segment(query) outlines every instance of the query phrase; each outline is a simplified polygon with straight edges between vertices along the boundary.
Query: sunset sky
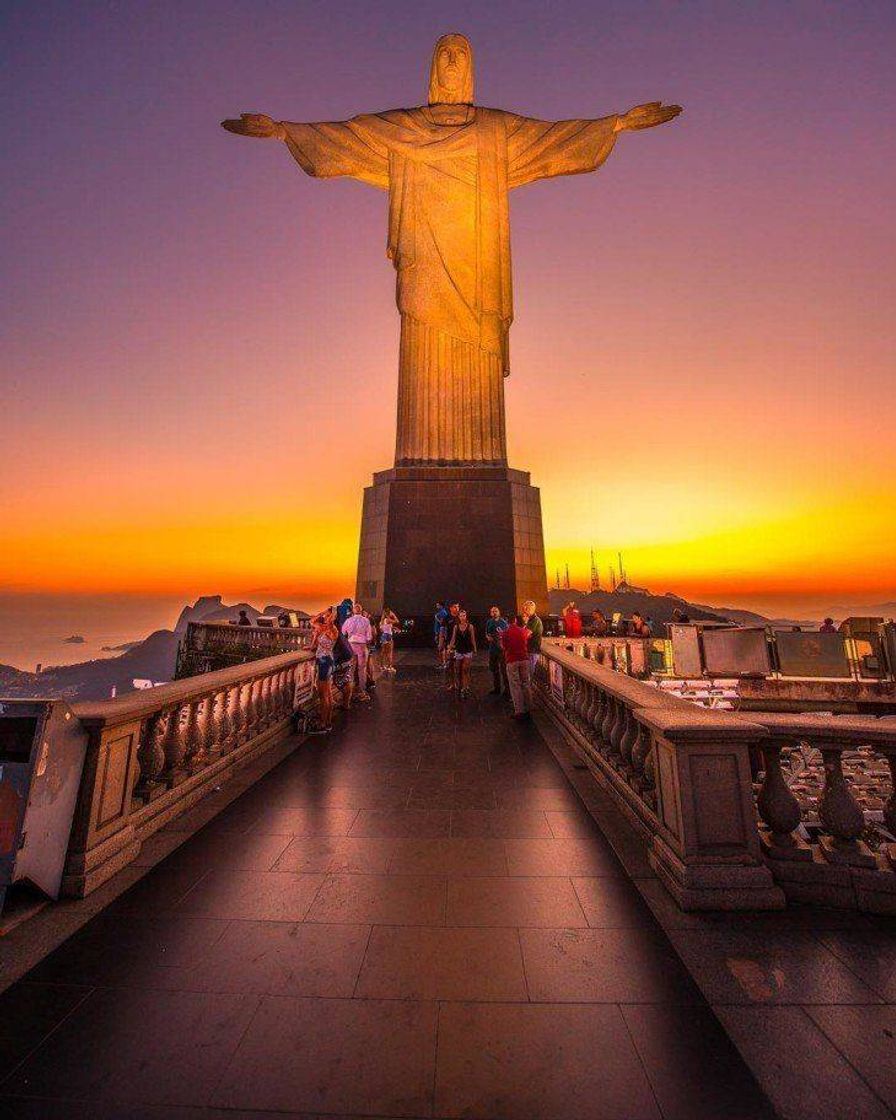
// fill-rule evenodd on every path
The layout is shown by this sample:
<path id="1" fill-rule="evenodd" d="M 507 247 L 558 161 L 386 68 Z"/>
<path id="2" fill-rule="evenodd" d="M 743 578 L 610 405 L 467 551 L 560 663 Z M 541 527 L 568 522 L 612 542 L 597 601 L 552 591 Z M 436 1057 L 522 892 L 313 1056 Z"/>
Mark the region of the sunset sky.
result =
<path id="1" fill-rule="evenodd" d="M 507 390 L 510 461 L 541 487 L 549 579 L 568 561 L 573 583 L 587 582 L 589 547 L 595 547 L 603 576 L 620 548 L 632 581 L 709 602 L 781 611 L 896 600 L 896 146 L 896 4 L 751 2 L 355 3 L 133 3 L 16 3 L 4 7 L 4 284 L 0 592 L 130 592 L 190 597 L 206 591 L 316 603 L 353 589 L 363 486 L 393 459 L 398 331 L 393 269 L 385 257 L 386 195 L 356 182 L 307 179 L 281 144 L 236 138 L 217 127 L 221 118 L 258 110 L 286 120 L 330 120 L 424 101 L 432 44 L 447 29 L 467 33 L 476 53 L 476 102 L 544 118 L 605 115 L 654 98 L 684 104 L 684 116 L 663 128 L 624 136 L 600 172 L 523 187 L 511 197 L 516 317 Z"/>

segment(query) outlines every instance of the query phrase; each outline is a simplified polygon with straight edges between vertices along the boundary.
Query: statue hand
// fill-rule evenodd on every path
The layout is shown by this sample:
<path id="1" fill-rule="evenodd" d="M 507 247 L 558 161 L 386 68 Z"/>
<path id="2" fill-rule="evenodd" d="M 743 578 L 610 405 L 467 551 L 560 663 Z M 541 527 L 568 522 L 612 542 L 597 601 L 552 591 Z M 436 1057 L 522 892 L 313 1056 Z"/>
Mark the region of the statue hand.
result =
<path id="1" fill-rule="evenodd" d="M 259 138 L 266 138 L 285 139 L 285 131 L 282 125 L 265 114 L 249 113 L 242 113 L 240 119 L 228 119 L 221 122 L 223 128 L 236 134 Z"/>
<path id="2" fill-rule="evenodd" d="M 635 107 L 617 118 L 616 131 L 629 130 L 638 130 L 653 127 L 671 120 L 678 116 L 682 111 L 682 107 L 677 105 L 664 105 L 660 102 L 650 102 Z"/>

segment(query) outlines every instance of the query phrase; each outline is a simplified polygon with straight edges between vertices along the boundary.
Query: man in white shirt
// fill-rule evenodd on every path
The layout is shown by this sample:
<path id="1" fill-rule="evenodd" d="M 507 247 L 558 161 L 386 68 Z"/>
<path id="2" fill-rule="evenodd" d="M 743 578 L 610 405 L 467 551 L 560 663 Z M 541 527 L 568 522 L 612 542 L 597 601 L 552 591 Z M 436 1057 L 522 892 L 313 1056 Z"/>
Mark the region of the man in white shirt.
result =
<path id="1" fill-rule="evenodd" d="M 355 601 L 353 608 L 353 614 L 346 619 L 342 626 L 342 633 L 352 650 L 357 678 L 357 699 L 361 701 L 369 701 L 370 697 L 366 689 L 368 652 L 370 644 L 373 640 L 373 632 L 371 624 L 368 618 L 364 616 L 362 605 Z"/>

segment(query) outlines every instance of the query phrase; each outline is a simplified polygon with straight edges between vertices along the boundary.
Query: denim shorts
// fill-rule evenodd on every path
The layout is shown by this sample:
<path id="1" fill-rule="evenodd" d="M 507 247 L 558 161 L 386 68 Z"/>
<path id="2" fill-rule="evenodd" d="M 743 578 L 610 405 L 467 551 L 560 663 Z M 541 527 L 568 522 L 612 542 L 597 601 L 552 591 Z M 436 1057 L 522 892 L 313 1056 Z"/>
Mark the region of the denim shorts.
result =
<path id="1" fill-rule="evenodd" d="M 332 656 L 326 655 L 316 659 L 318 674 L 318 681 L 323 682 L 329 680 L 333 671 L 334 665 L 334 660 Z"/>

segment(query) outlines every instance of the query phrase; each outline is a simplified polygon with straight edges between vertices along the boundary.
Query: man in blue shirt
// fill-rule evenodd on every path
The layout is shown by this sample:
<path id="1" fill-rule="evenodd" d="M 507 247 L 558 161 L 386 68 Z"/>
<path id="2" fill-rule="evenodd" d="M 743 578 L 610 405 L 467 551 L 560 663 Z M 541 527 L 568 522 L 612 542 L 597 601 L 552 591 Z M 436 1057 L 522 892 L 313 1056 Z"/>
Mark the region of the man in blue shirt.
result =
<path id="1" fill-rule="evenodd" d="M 447 628 L 449 613 L 443 601 L 437 601 L 434 619 L 434 640 L 440 665 L 443 669 L 447 662 L 447 647 L 448 641 Z"/>
<path id="2" fill-rule="evenodd" d="M 508 622 L 502 616 L 499 606 L 491 606 L 490 611 L 490 616 L 486 623 L 485 633 L 488 644 L 489 664 L 493 679 L 493 686 L 491 693 L 495 695 L 503 694 L 509 696 L 509 687 L 502 638 L 502 634 L 508 627 Z"/>

